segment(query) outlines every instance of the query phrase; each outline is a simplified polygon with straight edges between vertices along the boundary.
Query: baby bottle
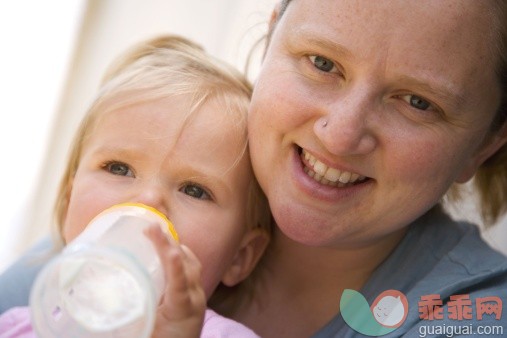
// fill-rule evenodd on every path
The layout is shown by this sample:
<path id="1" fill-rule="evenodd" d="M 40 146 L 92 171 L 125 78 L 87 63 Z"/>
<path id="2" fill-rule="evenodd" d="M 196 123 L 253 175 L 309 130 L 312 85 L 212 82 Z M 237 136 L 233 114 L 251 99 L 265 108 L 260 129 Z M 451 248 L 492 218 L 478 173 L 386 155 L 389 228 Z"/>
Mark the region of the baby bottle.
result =
<path id="1" fill-rule="evenodd" d="M 44 267 L 37 277 L 30 295 L 30 303 L 33 326 L 39 337 L 107 338 L 111 337 L 132 338 L 149 337 L 153 329 L 156 309 L 165 285 L 163 269 L 152 242 L 144 235 L 143 230 L 150 226 L 158 224 L 166 234 L 178 239 L 172 224 L 164 215 L 155 209 L 141 204 L 127 203 L 116 205 L 107 209 L 94 218 L 80 235 L 68 244 L 59 255 Z"/>

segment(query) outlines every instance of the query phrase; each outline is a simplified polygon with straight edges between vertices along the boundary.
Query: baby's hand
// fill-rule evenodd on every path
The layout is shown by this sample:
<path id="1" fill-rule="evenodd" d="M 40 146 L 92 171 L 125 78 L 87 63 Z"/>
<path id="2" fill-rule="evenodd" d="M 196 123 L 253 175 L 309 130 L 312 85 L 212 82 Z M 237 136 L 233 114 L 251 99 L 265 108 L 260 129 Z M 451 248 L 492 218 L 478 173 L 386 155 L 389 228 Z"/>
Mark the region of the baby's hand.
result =
<path id="1" fill-rule="evenodd" d="M 195 255 L 185 245 L 179 245 L 173 239 L 169 239 L 157 225 L 146 230 L 145 234 L 153 243 L 163 266 L 166 283 L 166 288 L 157 310 L 155 326 L 151 338 L 172 337 L 199 337 L 202 327 L 206 305 L 206 297 L 201 284 L 201 264 Z"/>

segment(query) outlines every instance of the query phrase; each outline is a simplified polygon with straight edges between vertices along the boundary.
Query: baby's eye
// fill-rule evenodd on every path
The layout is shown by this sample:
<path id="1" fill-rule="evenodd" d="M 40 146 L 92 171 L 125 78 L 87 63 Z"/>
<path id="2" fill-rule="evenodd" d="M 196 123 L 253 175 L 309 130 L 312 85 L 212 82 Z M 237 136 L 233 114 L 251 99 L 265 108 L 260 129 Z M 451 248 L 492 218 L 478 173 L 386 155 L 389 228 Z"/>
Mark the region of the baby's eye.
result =
<path id="1" fill-rule="evenodd" d="M 334 62 L 322 56 L 316 55 L 312 55 L 308 57 L 310 60 L 316 68 L 324 72 L 336 72 L 337 70 L 336 66 L 335 66 Z"/>
<path id="2" fill-rule="evenodd" d="M 125 176 L 130 177 L 134 177 L 134 173 L 133 172 L 128 165 L 120 162 L 111 162 L 107 164 L 106 164 L 105 168 L 106 170 L 114 175 Z"/>
<path id="3" fill-rule="evenodd" d="M 401 98 L 415 108 L 423 111 L 427 110 L 432 107 L 431 103 L 419 96 L 415 95 L 402 95 Z"/>
<path id="4" fill-rule="evenodd" d="M 179 190 L 186 194 L 194 198 L 199 199 L 207 200 L 211 200 L 211 196 L 210 195 L 205 189 L 198 185 L 194 184 L 186 184 Z"/>

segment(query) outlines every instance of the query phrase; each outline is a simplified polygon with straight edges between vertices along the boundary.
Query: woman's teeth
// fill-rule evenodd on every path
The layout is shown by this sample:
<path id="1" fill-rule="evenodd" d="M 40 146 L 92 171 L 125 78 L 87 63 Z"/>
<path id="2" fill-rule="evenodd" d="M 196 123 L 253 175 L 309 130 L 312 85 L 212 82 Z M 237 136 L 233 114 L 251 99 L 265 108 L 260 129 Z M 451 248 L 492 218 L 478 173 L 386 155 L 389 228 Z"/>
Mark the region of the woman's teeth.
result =
<path id="1" fill-rule="evenodd" d="M 358 174 L 345 171 L 341 171 L 337 169 L 329 167 L 323 163 L 319 161 L 312 155 L 303 149 L 301 155 L 301 157 L 305 159 L 304 166 L 304 171 L 311 177 L 316 181 L 322 184 L 337 187 L 343 187 L 347 185 L 352 185 L 353 183 L 365 180 L 365 177 Z"/>

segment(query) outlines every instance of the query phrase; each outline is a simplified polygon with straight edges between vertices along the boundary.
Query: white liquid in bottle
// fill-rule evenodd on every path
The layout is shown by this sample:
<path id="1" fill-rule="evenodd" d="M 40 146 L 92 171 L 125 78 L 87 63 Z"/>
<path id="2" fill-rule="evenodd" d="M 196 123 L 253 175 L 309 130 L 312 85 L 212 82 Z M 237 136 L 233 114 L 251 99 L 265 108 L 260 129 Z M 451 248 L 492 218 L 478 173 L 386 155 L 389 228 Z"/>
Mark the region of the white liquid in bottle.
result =
<path id="1" fill-rule="evenodd" d="M 137 204 L 123 204 L 109 208 L 97 216 L 77 238 L 67 245 L 60 255 L 46 266 L 38 276 L 31 293 L 30 302 L 34 327 L 39 337 L 95 337 L 99 338 L 114 337 L 149 337 L 153 328 L 156 308 L 165 284 L 162 268 L 157 254 L 151 242 L 143 233 L 144 228 L 159 224 L 165 233 L 177 239 L 177 235 L 171 223 L 160 213 L 152 208 Z"/>

